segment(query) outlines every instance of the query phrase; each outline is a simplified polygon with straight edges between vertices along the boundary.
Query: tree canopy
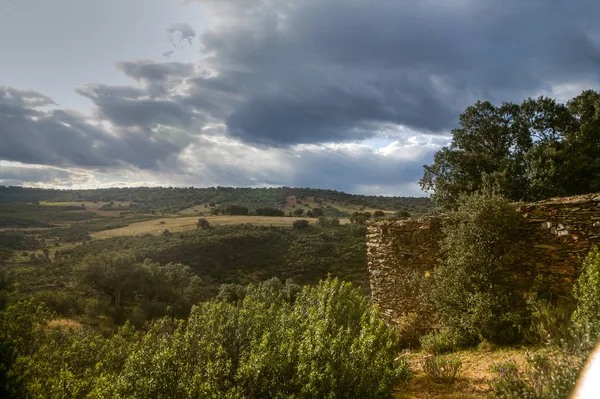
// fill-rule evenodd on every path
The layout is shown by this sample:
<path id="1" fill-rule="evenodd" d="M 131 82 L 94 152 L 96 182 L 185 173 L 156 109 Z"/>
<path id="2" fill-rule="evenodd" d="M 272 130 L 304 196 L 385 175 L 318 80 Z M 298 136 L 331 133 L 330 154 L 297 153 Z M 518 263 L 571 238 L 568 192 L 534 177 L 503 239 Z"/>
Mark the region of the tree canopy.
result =
<path id="1" fill-rule="evenodd" d="M 507 102 L 496 106 L 487 101 L 479 101 L 468 107 L 460 117 L 460 127 L 452 131 L 453 138 L 450 144 L 436 153 L 432 165 L 424 165 L 424 174 L 420 181 L 421 188 L 432 193 L 432 198 L 438 207 L 445 210 L 455 208 L 459 194 L 483 191 L 499 194 L 513 201 L 529 201 L 556 196 L 564 196 L 600 191 L 600 93 L 588 89 L 565 104 L 546 97 L 525 100 L 521 105 Z"/>

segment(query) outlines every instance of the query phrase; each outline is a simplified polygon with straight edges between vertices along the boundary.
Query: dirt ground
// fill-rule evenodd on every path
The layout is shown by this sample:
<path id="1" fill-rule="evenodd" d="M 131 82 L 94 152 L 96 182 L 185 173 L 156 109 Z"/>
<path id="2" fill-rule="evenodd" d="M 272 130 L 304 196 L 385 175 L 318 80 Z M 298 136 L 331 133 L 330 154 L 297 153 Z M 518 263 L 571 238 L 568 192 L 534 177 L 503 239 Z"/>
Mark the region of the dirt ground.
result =
<path id="1" fill-rule="evenodd" d="M 409 355 L 414 374 L 409 382 L 396 388 L 395 399 L 439 399 L 443 398 L 458 399 L 475 399 L 486 398 L 490 382 L 495 376 L 490 370 L 491 364 L 505 362 L 512 359 L 516 361 L 522 368 L 525 364 L 526 350 L 521 348 L 503 348 L 491 351 L 471 350 L 462 351 L 452 354 L 460 359 L 463 364 L 457 381 L 451 384 L 441 384 L 432 382 L 422 370 L 421 366 L 423 358 L 427 355 L 420 353 L 414 353 Z"/>

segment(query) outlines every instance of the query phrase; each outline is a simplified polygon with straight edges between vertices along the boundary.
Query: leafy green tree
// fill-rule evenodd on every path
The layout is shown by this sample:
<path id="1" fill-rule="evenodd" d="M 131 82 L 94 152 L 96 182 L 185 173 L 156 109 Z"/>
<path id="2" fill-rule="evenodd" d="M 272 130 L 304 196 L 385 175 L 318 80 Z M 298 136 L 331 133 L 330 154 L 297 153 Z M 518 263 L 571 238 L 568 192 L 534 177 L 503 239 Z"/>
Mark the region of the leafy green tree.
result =
<path id="1" fill-rule="evenodd" d="M 440 321 L 453 337 L 457 337 L 458 344 L 467 345 L 482 340 L 498 343 L 508 343 L 517 341 L 521 336 L 521 326 L 525 322 L 523 313 L 524 305 L 518 295 L 513 291 L 510 280 L 510 269 L 517 259 L 517 244 L 514 240 L 515 233 L 520 227 L 520 216 L 507 200 L 498 196 L 486 196 L 479 193 L 469 196 L 462 196 L 457 210 L 449 214 L 448 224 L 444 229 L 445 237 L 442 243 L 442 248 L 447 254 L 446 261 L 435 269 L 433 275 L 433 286 L 430 293 Z"/>
<path id="2" fill-rule="evenodd" d="M 76 268 L 75 272 L 81 282 L 107 294 L 110 298 L 110 302 L 111 306 L 123 307 L 127 301 L 135 297 L 135 290 L 141 277 L 141 271 L 133 255 L 123 252 L 104 252 L 99 254 L 86 256 Z"/>
<path id="3" fill-rule="evenodd" d="M 586 91 L 565 105 L 545 97 L 525 100 L 522 104 L 504 103 L 499 106 L 480 101 L 469 107 L 460 116 L 460 127 L 452 131 L 452 143 L 435 154 L 433 164 L 424 166 L 424 174 L 420 182 L 422 189 L 432 192 L 432 197 L 439 208 L 447 210 L 455 208 L 460 194 L 481 191 L 502 195 L 511 200 L 533 200 L 556 195 L 570 195 L 598 191 L 600 187 L 600 141 L 598 133 L 600 128 L 600 94 L 593 91 Z"/>
<path id="4" fill-rule="evenodd" d="M 23 300 L 12 305 L 0 313 L 0 396 L 11 398 L 27 397 L 24 393 L 25 388 L 24 376 L 15 369 L 15 365 L 19 360 L 19 358 L 33 355 L 41 348 L 44 342 L 45 334 L 44 330 L 53 316 L 44 304 L 40 305 L 30 300 Z"/>

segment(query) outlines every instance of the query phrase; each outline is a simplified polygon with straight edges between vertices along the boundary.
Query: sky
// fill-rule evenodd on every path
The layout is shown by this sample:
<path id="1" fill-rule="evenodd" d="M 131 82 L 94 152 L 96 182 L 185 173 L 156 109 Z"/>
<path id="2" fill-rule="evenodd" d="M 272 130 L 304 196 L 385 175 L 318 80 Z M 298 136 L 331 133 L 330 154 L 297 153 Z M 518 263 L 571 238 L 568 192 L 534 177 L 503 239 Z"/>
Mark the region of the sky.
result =
<path id="1" fill-rule="evenodd" d="M 587 89 L 600 89 L 600 3 L 596 0 L 87 0 L 0 0 L 0 185 L 67 188 L 92 188 L 134 186 L 161 186 L 312 187 L 375 195 L 423 196 L 418 184 L 424 164 L 430 164 L 436 151 L 448 144 L 461 112 L 477 100 L 517 102 L 544 94 L 564 102 Z"/>

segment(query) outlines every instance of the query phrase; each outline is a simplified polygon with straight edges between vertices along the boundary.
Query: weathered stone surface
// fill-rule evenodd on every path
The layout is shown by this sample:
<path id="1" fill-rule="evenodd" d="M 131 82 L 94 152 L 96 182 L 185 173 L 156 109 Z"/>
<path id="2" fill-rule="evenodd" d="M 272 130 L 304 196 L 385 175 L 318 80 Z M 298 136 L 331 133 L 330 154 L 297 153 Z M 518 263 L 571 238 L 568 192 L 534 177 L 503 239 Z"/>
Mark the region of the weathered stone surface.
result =
<path id="1" fill-rule="evenodd" d="M 526 290 L 537 275 L 544 275 L 557 295 L 570 295 L 572 285 L 579 274 L 583 260 L 592 247 L 600 244 L 599 228 L 600 208 L 600 193 L 564 198 L 555 198 L 534 203 L 515 204 L 517 211 L 523 215 L 522 237 L 515 237 L 523 254 L 512 275 L 517 289 Z M 392 320 L 397 319 L 405 312 L 419 311 L 418 290 L 410 276 L 428 273 L 445 258 L 440 248 L 440 241 L 443 237 L 442 229 L 447 219 L 442 215 L 418 219 L 379 223 L 368 227 L 367 245 L 372 301 L 378 307 Z"/>

